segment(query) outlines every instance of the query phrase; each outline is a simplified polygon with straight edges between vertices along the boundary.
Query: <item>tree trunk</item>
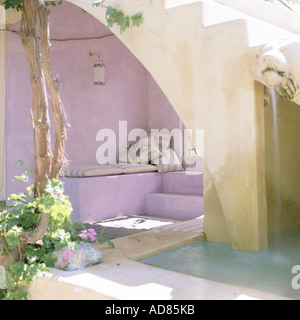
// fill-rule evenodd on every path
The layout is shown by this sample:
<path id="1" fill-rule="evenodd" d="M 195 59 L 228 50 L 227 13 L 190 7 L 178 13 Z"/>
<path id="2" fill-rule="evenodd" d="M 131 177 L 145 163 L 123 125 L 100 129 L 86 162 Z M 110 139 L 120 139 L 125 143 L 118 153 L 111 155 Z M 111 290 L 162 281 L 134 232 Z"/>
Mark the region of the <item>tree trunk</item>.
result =
<path id="1" fill-rule="evenodd" d="M 39 4 L 38 10 L 40 21 L 41 51 L 42 49 L 42 64 L 48 86 L 50 91 L 52 111 L 55 129 L 55 141 L 54 150 L 51 169 L 51 173 L 50 177 L 57 179 L 61 170 L 67 163 L 65 155 L 65 144 L 67 137 L 66 127 L 68 124 L 63 104 L 61 99 L 59 90 L 61 86 L 58 77 L 55 79 L 52 74 L 51 69 L 50 63 L 49 20 L 49 16 L 50 12 L 48 8 Z M 36 0 L 37 4 L 40 1 Z"/>
<path id="2" fill-rule="evenodd" d="M 24 0 L 23 5 L 20 29 L 20 37 L 27 59 L 30 72 L 32 91 L 32 120 L 34 136 L 35 156 L 34 154 L 35 190 L 35 195 L 38 196 L 42 194 L 49 179 L 54 178 L 58 178 L 61 170 L 67 162 L 65 156 L 66 128 L 67 122 L 63 104 L 61 100 L 59 92 L 60 86 L 58 79 L 53 78 L 50 65 L 49 21 L 49 10 L 45 5 L 44 0 Z M 22 258 L 27 246 L 41 240 L 47 231 L 50 218 L 48 214 L 44 213 L 40 213 L 41 216 L 39 224 L 35 230 L 31 232 L 23 232 L 20 237 L 20 245 L 18 250 L 14 249 L 10 252 L 10 255 L 0 258 L 0 265 L 7 267 Z M 50 92 L 55 131 L 55 142 L 54 151 L 52 154 L 50 131 L 49 111 L 47 94 L 46 81 L 47 82 Z M 3 243 L 3 238 L 0 242 L 0 254 Z"/>
<path id="3" fill-rule="evenodd" d="M 45 75 L 42 67 L 43 63 L 41 44 L 39 39 L 37 26 L 39 22 L 38 19 L 38 7 L 43 1 L 27 0 L 23 2 L 23 8 L 20 29 L 20 37 L 27 59 L 30 72 L 32 92 L 32 117 L 34 136 L 35 154 L 34 158 L 35 162 L 34 169 L 35 174 L 36 194 L 39 195 L 43 193 L 45 185 L 50 177 L 52 157 L 50 133 L 50 126 L 48 108 L 48 103 L 46 87 Z"/>

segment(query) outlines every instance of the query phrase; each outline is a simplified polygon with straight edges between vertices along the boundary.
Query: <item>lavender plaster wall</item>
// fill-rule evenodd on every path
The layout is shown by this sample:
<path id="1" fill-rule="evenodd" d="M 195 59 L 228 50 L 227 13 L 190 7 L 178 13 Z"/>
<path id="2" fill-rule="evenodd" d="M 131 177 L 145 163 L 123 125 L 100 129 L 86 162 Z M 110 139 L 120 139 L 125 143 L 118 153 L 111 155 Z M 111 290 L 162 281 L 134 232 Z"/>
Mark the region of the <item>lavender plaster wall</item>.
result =
<path id="1" fill-rule="evenodd" d="M 96 141 L 96 133 L 103 128 L 111 128 L 118 134 L 119 121 L 128 120 L 128 131 L 135 128 L 141 128 L 148 131 L 152 128 L 165 128 L 172 129 L 179 126 L 179 119 L 169 102 L 146 69 L 116 37 L 112 36 L 103 39 L 95 40 L 65 41 L 61 42 L 52 41 L 51 56 L 51 64 L 54 75 L 58 74 L 63 85 L 61 94 L 71 127 L 69 133 L 66 150 L 72 164 L 96 164 L 96 151 L 101 143 Z M 11 181 L 15 175 L 22 172 L 21 166 L 15 162 L 24 159 L 26 167 L 34 168 L 33 154 L 34 150 L 32 126 L 30 112 L 32 100 L 29 72 L 24 52 L 18 35 L 8 32 L 7 47 L 7 81 L 6 104 L 6 151 L 7 195 L 23 190 L 23 185 L 18 182 L 13 184 Z M 51 38 L 59 39 L 85 37 L 92 37 L 110 33 L 105 26 L 88 14 L 82 12 L 80 8 L 68 3 L 62 5 L 52 9 L 50 22 Z M 89 59 L 88 55 L 89 51 L 102 53 L 101 57 L 106 66 L 106 86 L 94 86 L 93 81 L 93 59 Z M 12 27 L 18 29 L 18 24 Z"/>

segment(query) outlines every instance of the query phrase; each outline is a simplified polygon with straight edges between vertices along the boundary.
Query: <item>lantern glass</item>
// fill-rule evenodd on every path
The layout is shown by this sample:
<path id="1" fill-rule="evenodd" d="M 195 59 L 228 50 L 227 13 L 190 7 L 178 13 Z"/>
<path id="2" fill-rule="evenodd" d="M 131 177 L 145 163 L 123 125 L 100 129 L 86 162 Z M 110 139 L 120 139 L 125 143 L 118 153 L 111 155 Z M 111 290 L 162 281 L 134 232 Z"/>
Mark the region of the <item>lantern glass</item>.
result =
<path id="1" fill-rule="evenodd" d="M 105 68 L 104 64 L 97 63 L 95 64 L 94 65 L 94 84 L 97 85 L 105 85 Z"/>

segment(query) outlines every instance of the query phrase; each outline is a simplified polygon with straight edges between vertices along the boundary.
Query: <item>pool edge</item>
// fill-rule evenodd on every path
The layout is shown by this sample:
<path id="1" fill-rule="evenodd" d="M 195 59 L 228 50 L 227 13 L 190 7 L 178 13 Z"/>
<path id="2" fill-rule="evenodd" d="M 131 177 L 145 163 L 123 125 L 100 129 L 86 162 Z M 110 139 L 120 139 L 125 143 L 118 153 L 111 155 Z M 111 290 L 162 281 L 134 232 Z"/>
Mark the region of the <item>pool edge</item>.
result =
<path id="1" fill-rule="evenodd" d="M 127 300 L 223 300 L 242 299 L 280 300 L 288 298 L 254 290 L 198 278 L 150 266 L 137 262 L 147 257 L 175 249 L 182 246 L 205 240 L 205 234 L 197 232 L 167 231 L 156 232 L 148 231 L 112 240 L 116 248 L 111 248 L 106 244 L 98 246 L 102 251 L 104 256 L 104 262 L 86 269 L 69 272 L 55 269 L 51 269 L 45 278 L 37 279 L 31 284 L 28 294 L 30 300 Z"/>

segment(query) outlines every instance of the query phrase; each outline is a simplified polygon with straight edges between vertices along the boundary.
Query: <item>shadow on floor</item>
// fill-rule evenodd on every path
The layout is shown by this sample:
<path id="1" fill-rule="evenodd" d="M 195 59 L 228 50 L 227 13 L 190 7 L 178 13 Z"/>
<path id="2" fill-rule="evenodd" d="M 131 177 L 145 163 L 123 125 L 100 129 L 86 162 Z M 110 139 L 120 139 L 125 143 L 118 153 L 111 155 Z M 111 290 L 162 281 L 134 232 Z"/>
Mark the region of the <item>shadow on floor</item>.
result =
<path id="1" fill-rule="evenodd" d="M 105 236 L 112 240 L 113 239 L 126 236 L 137 233 L 148 231 L 153 228 L 170 225 L 181 221 L 179 220 L 173 220 L 159 217 L 145 216 L 128 216 L 92 223 L 85 223 L 86 228 L 93 228 L 98 233 L 103 232 Z"/>

